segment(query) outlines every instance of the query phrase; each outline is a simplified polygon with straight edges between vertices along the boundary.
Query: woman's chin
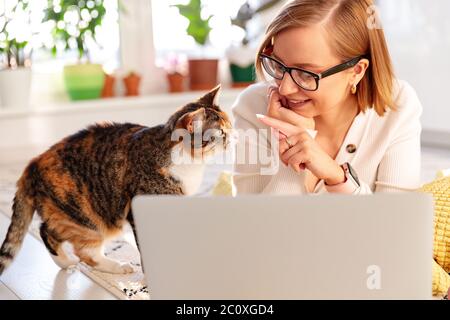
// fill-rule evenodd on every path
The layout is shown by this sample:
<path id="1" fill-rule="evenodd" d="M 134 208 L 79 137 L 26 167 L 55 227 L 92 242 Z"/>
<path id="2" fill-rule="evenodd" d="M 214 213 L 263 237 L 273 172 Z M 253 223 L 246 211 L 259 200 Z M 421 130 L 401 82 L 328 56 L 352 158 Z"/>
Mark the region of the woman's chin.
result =
<path id="1" fill-rule="evenodd" d="M 312 118 L 314 115 L 314 111 L 309 108 L 299 108 L 297 109 L 293 108 L 292 111 L 299 115 L 303 117 Z"/>

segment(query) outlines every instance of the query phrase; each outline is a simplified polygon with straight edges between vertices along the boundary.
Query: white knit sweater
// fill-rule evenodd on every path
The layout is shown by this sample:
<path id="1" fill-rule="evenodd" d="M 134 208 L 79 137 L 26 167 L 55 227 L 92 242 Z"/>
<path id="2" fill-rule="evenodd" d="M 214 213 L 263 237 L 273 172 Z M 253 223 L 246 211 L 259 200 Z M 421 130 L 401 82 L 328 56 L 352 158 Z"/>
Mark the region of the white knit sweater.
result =
<path id="1" fill-rule="evenodd" d="M 407 83 L 403 81 L 398 81 L 394 90 L 394 97 L 398 107 L 397 111 L 390 110 L 381 118 L 373 109 L 369 109 L 364 113 L 360 112 L 355 118 L 345 138 L 335 159 L 340 165 L 348 161 L 358 174 L 361 185 L 354 194 L 369 194 L 375 192 L 394 192 L 415 190 L 420 187 L 420 162 L 421 156 L 420 143 L 422 107 L 414 89 Z M 305 185 L 305 172 L 296 173 L 293 169 L 286 167 L 281 163 L 277 167 L 278 150 L 271 150 L 270 143 L 270 134 L 266 134 L 262 139 L 247 137 L 246 141 L 237 144 L 237 155 L 256 146 L 262 150 L 269 148 L 271 165 L 259 159 L 251 164 L 247 161 L 241 160 L 234 165 L 233 180 L 237 194 L 303 194 L 307 193 Z M 265 114 L 268 102 L 267 93 L 268 82 L 262 82 L 249 87 L 240 94 L 233 107 L 233 113 L 235 121 L 234 126 L 239 131 L 248 130 L 268 129 L 255 117 L 256 113 Z M 315 194 L 327 193 L 323 180 L 320 180 L 314 190 Z M 355 153 L 349 153 L 346 149 L 348 144 L 353 144 L 357 147 Z M 273 168 L 273 174 L 267 174 L 269 167 Z"/>

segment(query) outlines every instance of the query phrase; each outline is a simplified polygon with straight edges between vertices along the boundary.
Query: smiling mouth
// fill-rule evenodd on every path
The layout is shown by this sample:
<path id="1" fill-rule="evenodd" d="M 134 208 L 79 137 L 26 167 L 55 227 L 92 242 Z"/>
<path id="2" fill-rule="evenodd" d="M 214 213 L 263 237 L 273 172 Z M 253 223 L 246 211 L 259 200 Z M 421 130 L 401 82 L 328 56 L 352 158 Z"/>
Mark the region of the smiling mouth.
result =
<path id="1" fill-rule="evenodd" d="M 310 99 L 306 99 L 304 100 L 287 100 L 288 104 L 288 107 L 291 109 L 297 109 L 302 108 L 312 100 Z"/>

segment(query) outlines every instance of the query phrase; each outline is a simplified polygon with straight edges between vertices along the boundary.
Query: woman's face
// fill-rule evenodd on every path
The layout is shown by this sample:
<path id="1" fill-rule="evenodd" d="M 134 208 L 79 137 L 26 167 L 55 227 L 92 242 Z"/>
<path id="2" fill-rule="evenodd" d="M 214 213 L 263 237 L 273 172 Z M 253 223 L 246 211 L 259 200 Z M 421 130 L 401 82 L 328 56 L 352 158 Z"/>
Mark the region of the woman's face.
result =
<path id="1" fill-rule="evenodd" d="M 329 45 L 326 32 L 319 24 L 306 28 L 293 28 L 285 30 L 274 37 L 273 56 L 288 67 L 299 67 L 303 69 L 317 73 L 320 73 L 343 62 L 333 54 Z M 315 117 L 333 111 L 348 103 L 352 98 L 350 92 L 352 81 L 354 75 L 353 68 L 351 68 L 322 79 L 319 82 L 319 87 L 317 91 L 308 91 L 304 90 L 297 85 L 286 72 L 282 80 L 276 80 L 279 87 L 280 94 L 286 98 L 289 108 L 301 115 L 307 117 Z"/>

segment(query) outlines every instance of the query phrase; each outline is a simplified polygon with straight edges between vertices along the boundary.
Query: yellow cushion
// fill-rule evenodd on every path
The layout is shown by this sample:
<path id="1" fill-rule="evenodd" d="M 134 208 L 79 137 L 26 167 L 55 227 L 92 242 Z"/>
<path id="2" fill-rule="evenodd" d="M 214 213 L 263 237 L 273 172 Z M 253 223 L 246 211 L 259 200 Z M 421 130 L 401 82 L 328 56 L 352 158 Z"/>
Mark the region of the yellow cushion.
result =
<path id="1" fill-rule="evenodd" d="M 433 261 L 433 267 L 432 272 L 433 276 L 432 281 L 432 289 L 433 295 L 445 295 L 447 292 L 448 288 L 450 288 L 450 277 L 448 273 L 444 271 L 444 270 L 434 259 Z"/>
<path id="2" fill-rule="evenodd" d="M 425 185 L 419 191 L 430 193 L 432 194 L 435 202 L 434 231 L 434 244 L 433 257 L 435 261 L 433 264 L 433 295 L 438 295 L 445 294 L 450 286 L 450 211 L 450 176 L 445 177 L 445 176 Z"/>

